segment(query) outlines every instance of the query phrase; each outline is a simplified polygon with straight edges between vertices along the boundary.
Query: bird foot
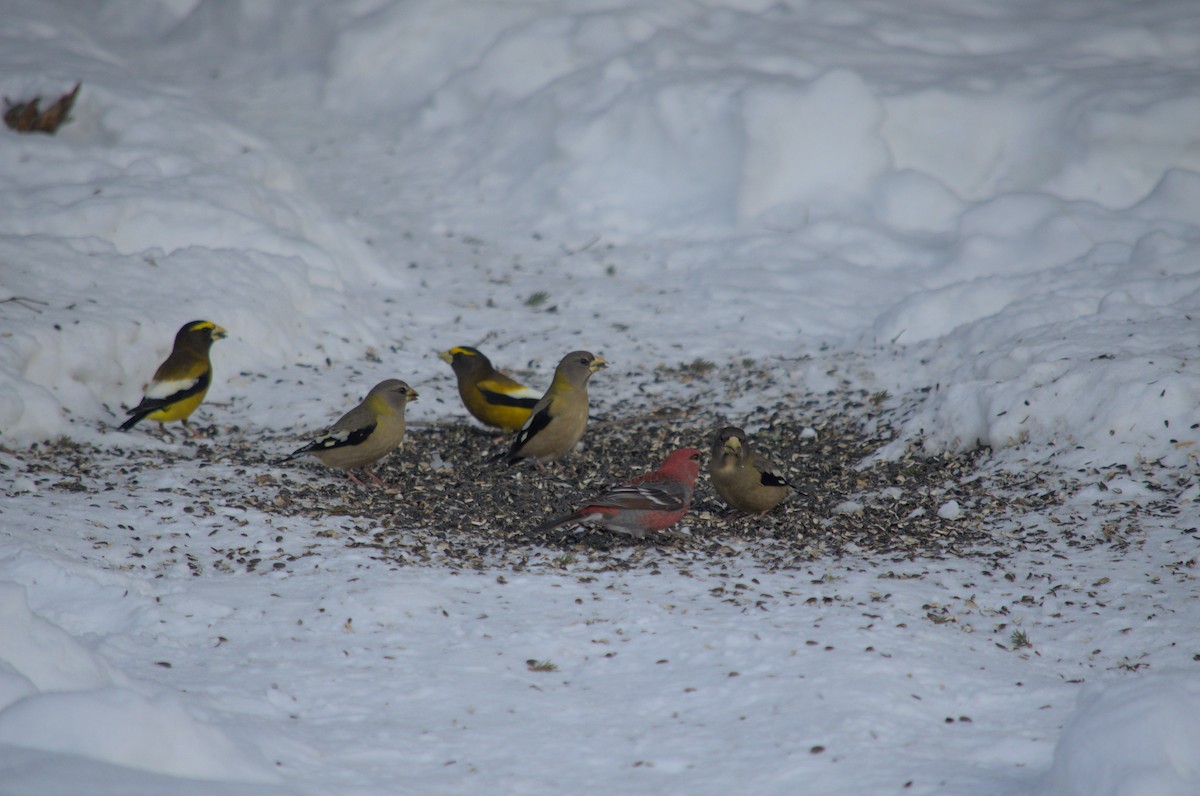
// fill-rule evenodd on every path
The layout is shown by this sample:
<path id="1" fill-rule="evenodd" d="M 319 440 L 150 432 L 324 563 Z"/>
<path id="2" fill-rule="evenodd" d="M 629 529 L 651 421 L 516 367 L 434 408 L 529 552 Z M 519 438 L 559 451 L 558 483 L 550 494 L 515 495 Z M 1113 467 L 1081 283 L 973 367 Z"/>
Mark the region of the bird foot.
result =
<path id="1" fill-rule="evenodd" d="M 365 487 L 375 486 L 380 487 L 385 486 L 385 482 L 380 479 L 377 475 L 368 468 L 362 468 L 362 472 L 370 479 L 371 483 L 369 484 L 356 476 L 352 471 L 346 470 L 348 477 L 360 486 Z"/>
<path id="2" fill-rule="evenodd" d="M 150 435 L 155 437 L 164 442 L 176 442 L 177 439 L 175 434 L 163 424 L 159 424 L 157 432 L 151 430 L 147 430 Z"/>

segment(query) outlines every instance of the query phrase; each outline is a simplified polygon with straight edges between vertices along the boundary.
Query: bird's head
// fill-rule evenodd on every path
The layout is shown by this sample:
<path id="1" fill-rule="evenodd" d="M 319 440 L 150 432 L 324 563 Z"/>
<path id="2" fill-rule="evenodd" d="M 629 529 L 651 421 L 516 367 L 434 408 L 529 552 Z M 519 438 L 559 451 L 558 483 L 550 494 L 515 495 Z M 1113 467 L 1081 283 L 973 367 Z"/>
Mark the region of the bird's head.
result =
<path id="1" fill-rule="evenodd" d="M 451 365 L 456 374 L 473 372 L 480 369 L 490 368 L 491 364 L 487 357 L 477 349 L 469 346 L 456 346 L 447 350 L 437 352 L 438 357 Z"/>
<path id="2" fill-rule="evenodd" d="M 185 324 L 178 332 L 176 336 L 176 345 L 192 346 L 206 351 L 215 340 L 226 338 L 228 331 L 208 320 L 197 320 Z"/>
<path id="3" fill-rule="evenodd" d="M 438 357 L 446 362 L 451 364 L 472 359 L 486 359 L 482 353 L 476 348 L 468 346 L 456 346 L 444 351 L 437 352 Z"/>
<path id="4" fill-rule="evenodd" d="M 406 404 L 417 400 L 418 394 L 416 390 L 400 379 L 388 379 L 373 387 L 366 400 L 369 404 L 381 400 L 394 410 L 402 412 Z"/>
<path id="5" fill-rule="evenodd" d="M 690 482 L 694 482 L 699 474 L 703 452 L 695 448 L 682 448 L 674 451 L 667 458 L 660 469 Z"/>
<path id="6" fill-rule="evenodd" d="M 590 352 L 581 350 L 572 352 L 563 357 L 556 369 L 555 380 L 564 379 L 569 383 L 578 386 L 585 384 L 592 374 L 607 367 L 607 362 L 601 357 Z"/>
<path id="7" fill-rule="evenodd" d="M 741 428 L 728 426 L 721 429 L 718 433 L 714 443 L 713 450 L 714 457 L 719 456 L 732 456 L 736 458 L 741 455 L 746 443 L 746 434 Z"/>

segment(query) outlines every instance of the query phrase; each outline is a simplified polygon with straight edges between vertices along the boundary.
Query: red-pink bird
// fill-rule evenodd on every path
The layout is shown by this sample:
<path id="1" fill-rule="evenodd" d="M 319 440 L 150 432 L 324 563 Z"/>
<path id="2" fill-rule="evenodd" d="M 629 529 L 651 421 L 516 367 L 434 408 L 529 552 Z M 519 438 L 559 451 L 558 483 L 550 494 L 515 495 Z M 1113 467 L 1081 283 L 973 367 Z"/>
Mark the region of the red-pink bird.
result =
<path id="1" fill-rule="evenodd" d="M 670 454 L 659 469 L 635 478 L 623 485 L 601 495 L 572 513 L 546 521 L 535 530 L 542 531 L 570 523 L 593 523 L 640 539 L 650 532 L 661 531 L 674 525 L 684 516 L 690 507 L 700 467 L 701 450 L 693 448 L 682 448 Z"/>

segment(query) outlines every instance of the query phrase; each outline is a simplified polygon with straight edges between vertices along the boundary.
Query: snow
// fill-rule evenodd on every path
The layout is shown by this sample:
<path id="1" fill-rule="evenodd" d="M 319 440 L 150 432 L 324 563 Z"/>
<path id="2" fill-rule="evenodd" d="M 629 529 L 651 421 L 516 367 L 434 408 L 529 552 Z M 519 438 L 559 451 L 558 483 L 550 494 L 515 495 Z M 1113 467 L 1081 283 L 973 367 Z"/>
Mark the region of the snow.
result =
<path id="1" fill-rule="evenodd" d="M 56 136 L 0 134 L 0 682 L 0 794 L 598 792 L 1191 794 L 1198 791 L 1195 466 L 1200 377 L 1191 364 L 1200 298 L 1200 102 L 1195 93 L 1200 22 L 1191 2 L 762 0 L 521 2 L 12 0 L 0 31 L 0 94 L 51 99 L 84 81 L 71 121 Z M 993 467 L 1024 472 L 1066 496 L 1058 512 L 1030 507 L 1006 533 L 1045 532 L 1049 540 L 1002 559 L 981 555 L 943 561 L 821 560 L 800 571 L 760 572 L 736 558 L 687 572 L 598 572 L 584 560 L 556 572 L 463 572 L 387 565 L 320 535 L 334 522 L 220 507 L 210 516 L 182 511 L 172 490 L 240 473 L 186 445 L 113 431 L 183 323 L 202 317 L 230 330 L 212 352 L 217 374 L 199 419 L 251 434 L 313 431 L 343 413 L 377 380 L 398 375 L 421 390 L 414 423 L 460 416 L 452 380 L 433 350 L 473 343 L 544 384 L 562 351 L 587 346 L 611 362 L 595 401 L 611 409 L 630 373 L 700 360 L 771 363 L 783 388 L 819 395 L 847 384 L 880 395 L 900 433 L 881 458 L 916 446 L 933 456 L 990 446 Z M 137 458 L 174 450 L 182 460 L 107 491 L 67 490 L 38 471 L 32 445 L 61 437 Z M 191 572 L 211 533 L 300 557 L 287 570 Z M 731 420 L 753 428 L 759 395 L 718 397 Z M 857 513 L 875 496 L 844 495 L 835 511 Z M 937 514 L 958 522 L 972 508 L 947 499 Z"/>
<path id="2" fill-rule="evenodd" d="M 1080 693 L 1079 705 L 1064 730 L 1047 783 L 1047 793 L 1071 795 L 1119 796 L 1123 794 L 1153 796 L 1183 796 L 1200 790 L 1200 767 L 1196 763 L 1200 745 L 1200 686 L 1194 677 L 1181 672 L 1170 672 L 1150 682 L 1131 682 L 1100 690 L 1089 686 Z"/>

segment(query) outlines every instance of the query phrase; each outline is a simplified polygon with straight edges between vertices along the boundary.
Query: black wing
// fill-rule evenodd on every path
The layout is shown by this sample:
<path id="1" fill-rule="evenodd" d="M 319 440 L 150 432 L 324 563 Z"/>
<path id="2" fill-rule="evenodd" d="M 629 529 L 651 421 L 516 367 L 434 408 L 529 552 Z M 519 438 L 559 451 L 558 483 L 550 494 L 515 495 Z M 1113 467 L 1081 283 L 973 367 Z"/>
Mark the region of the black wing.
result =
<path id="1" fill-rule="evenodd" d="M 131 416 L 119 428 L 123 431 L 128 431 L 149 414 L 195 395 L 205 390 L 209 387 L 211 379 L 211 371 L 205 370 L 189 387 L 175 392 L 167 396 L 154 398 L 144 397 L 138 405 L 128 410 L 127 414 Z"/>
<path id="2" fill-rule="evenodd" d="M 775 487 L 788 487 L 792 486 L 790 483 L 777 474 L 770 471 L 764 470 L 760 476 L 760 484 L 764 486 Z"/>
<path id="3" fill-rule="evenodd" d="M 531 415 L 528 421 L 518 432 L 513 441 L 507 456 L 507 464 L 514 464 L 522 458 L 518 453 L 519 449 L 550 423 L 552 419 L 548 404 L 537 412 Z"/>
<path id="4" fill-rule="evenodd" d="M 479 387 L 478 390 L 489 404 L 499 406 L 506 406 L 532 409 L 538 402 L 541 398 L 533 397 L 522 397 L 509 395 Z"/>
<path id="5" fill-rule="evenodd" d="M 309 453 L 331 450 L 346 447 L 352 447 L 363 443 L 374 431 L 377 425 L 374 421 L 368 425 L 348 432 L 330 432 L 323 435 L 285 457 L 273 463 L 279 464 Z"/>

